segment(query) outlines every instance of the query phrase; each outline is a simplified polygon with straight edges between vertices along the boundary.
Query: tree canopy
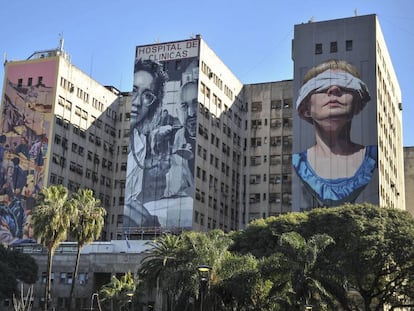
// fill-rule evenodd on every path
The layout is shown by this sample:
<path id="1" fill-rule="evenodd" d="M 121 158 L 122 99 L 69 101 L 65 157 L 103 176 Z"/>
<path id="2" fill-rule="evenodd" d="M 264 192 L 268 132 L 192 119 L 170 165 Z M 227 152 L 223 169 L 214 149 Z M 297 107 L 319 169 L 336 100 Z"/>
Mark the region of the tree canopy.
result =
<path id="1" fill-rule="evenodd" d="M 414 300 L 414 220 L 407 212 L 365 204 L 357 204 L 331 208 L 322 208 L 300 213 L 293 213 L 253 221 L 245 230 L 228 234 L 215 230 L 207 233 L 185 232 L 181 236 L 165 235 L 152 242 L 153 250 L 143 263 L 139 271 L 143 284 L 159 288 L 165 304 L 163 310 L 187 310 L 189 298 L 198 299 L 198 289 L 200 285 L 195 269 L 197 264 L 206 264 L 212 267 L 207 300 L 203 306 L 203 310 L 303 310 L 305 305 L 312 305 L 318 310 L 381 310 L 385 304 L 397 305 L 401 295 Z"/>
<path id="2" fill-rule="evenodd" d="M 7 248 L 0 244 L 0 299 L 4 299 L 6 298 L 11 299 L 18 291 L 18 280 L 19 280 L 27 284 L 32 284 L 37 281 L 38 267 L 35 260 L 29 255 L 13 249 Z"/>

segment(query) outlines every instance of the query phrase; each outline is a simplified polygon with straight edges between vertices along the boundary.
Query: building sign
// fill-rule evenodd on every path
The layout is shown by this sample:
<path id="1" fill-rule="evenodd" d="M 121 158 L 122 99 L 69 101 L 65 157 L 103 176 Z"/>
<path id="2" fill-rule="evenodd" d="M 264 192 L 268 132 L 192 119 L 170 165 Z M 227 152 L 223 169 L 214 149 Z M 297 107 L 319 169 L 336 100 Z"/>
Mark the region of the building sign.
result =
<path id="1" fill-rule="evenodd" d="M 187 58 L 192 58 L 198 56 L 199 46 L 199 39 L 183 41 L 159 44 L 158 45 L 142 46 L 136 48 L 136 59 L 148 60 L 157 61 L 166 61 Z"/>

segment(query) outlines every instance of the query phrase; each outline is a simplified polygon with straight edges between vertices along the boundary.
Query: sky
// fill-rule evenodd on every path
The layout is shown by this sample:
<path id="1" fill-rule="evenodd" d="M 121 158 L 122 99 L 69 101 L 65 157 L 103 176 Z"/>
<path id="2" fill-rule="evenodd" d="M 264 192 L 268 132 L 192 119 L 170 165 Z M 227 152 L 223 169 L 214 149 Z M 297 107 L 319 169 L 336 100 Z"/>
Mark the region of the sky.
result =
<path id="1" fill-rule="evenodd" d="M 403 114 L 403 146 L 414 146 L 414 102 L 414 78 L 414 1 L 410 0 L 291 0 L 287 1 L 277 0 L 211 0 L 207 1 L 173 0 L 158 0 L 145 2 L 141 0 L 69 0 L 65 1 L 47 0 L 2 0 L 0 6 L 0 50 L 3 60 L 25 60 L 35 51 L 58 48 L 60 36 L 64 38 L 64 49 L 70 54 L 72 63 L 103 85 L 112 85 L 122 91 L 132 91 L 133 69 L 135 46 L 154 43 L 188 39 L 198 33 L 240 80 L 245 84 L 293 79 L 293 63 L 291 57 L 291 48 L 295 25 L 312 20 L 316 22 L 359 15 L 377 14 L 402 92 Z M 0 65 L 0 85 L 3 85 L 4 67 Z"/>

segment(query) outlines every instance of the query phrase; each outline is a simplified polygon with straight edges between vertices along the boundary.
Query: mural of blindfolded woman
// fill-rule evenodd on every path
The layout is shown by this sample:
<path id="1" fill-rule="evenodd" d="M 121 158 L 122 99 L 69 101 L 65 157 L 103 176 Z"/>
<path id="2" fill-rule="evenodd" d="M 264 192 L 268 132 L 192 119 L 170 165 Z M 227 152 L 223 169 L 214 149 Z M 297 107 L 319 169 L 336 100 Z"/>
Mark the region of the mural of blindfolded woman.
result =
<path id="1" fill-rule="evenodd" d="M 296 106 L 299 117 L 313 125 L 315 136 L 315 143 L 306 150 L 292 155 L 292 163 L 297 175 L 301 181 L 305 197 L 310 200 L 309 207 L 324 206 L 336 206 L 347 202 L 353 203 L 373 178 L 377 165 L 377 145 L 364 146 L 351 140 L 351 125 L 353 117 L 361 112 L 371 99 L 367 86 L 361 79 L 357 69 L 352 65 L 342 60 L 329 60 L 312 68 L 306 73 L 303 84 L 299 91 Z"/>

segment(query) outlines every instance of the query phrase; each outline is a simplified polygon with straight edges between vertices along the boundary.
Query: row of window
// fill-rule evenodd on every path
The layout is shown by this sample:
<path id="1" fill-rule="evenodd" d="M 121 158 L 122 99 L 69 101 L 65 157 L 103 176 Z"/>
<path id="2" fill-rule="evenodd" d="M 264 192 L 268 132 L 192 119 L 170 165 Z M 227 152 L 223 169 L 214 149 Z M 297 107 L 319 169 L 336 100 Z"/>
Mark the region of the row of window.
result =
<path id="1" fill-rule="evenodd" d="M 272 100 L 271 103 L 271 107 L 270 105 L 271 110 L 277 110 L 284 109 L 291 110 L 292 108 L 292 99 L 284 99 L 282 100 Z M 256 101 L 251 103 L 251 112 L 261 112 L 263 108 L 263 105 L 261 101 Z"/>
<path id="2" fill-rule="evenodd" d="M 36 86 L 44 85 L 43 84 L 43 76 L 38 76 L 37 78 L 37 82 Z M 28 77 L 27 82 L 27 86 L 32 86 L 33 84 L 33 77 Z M 17 87 L 22 87 L 23 85 L 23 78 L 18 78 Z"/>
<path id="3" fill-rule="evenodd" d="M 219 111 L 220 114 L 223 115 L 227 116 L 230 120 L 234 120 L 234 122 L 239 128 L 241 125 L 242 120 L 240 116 L 225 104 L 223 106 L 223 111 Z M 208 119 L 209 119 L 211 114 L 212 120 L 212 125 L 214 125 L 214 121 L 219 122 L 220 122 L 220 117 L 217 117 L 217 113 L 211 112 L 209 108 L 203 105 L 203 103 L 199 103 L 199 109 L 201 114 L 203 115 Z M 220 98 L 216 95 L 213 92 L 212 103 L 221 110 L 222 106 L 222 102 Z M 202 83 L 201 82 L 202 86 L 202 93 L 206 95 L 206 97 L 210 98 L 210 92 L 208 88 Z M 221 127 L 218 124 L 217 127 Z"/>
<path id="4" fill-rule="evenodd" d="M 62 184 L 63 186 L 65 178 L 62 176 L 57 175 L 53 173 L 51 173 L 50 178 L 50 184 L 53 184 L 57 185 Z M 98 196 L 99 200 L 104 203 L 105 207 L 110 205 L 110 196 L 104 194 L 100 192 Z M 78 183 L 74 181 L 70 180 L 68 180 L 67 186 L 70 191 L 77 191 L 81 185 Z M 99 181 L 98 180 L 98 174 L 88 169 L 87 168 L 85 176 L 86 175 L 88 179 L 93 178 L 94 178 L 95 182 Z M 109 178 L 108 184 L 112 183 L 111 182 Z M 122 203 L 118 203 L 121 205 L 123 204 L 123 200 L 122 198 Z M 106 183 L 106 180 L 103 180 L 103 183 Z M 113 204 L 115 204 L 115 198 L 114 196 L 114 200 Z M 119 200 L 121 201 L 121 197 Z M 111 186 L 106 186 L 109 187 Z"/>
<path id="5" fill-rule="evenodd" d="M 205 75 L 209 77 L 209 79 L 213 79 L 213 83 L 221 90 L 223 90 L 223 81 L 214 73 L 212 71 L 208 65 L 203 61 L 201 63 L 201 70 Z"/>
<path id="6" fill-rule="evenodd" d="M 273 128 L 279 128 L 283 126 L 283 128 L 291 128 L 293 124 L 292 119 L 293 118 L 271 118 L 270 121 L 270 127 Z M 251 120 L 251 129 L 261 129 L 262 125 L 267 126 L 268 124 L 268 119 L 266 118 L 264 119 L 255 119 Z"/>
<path id="7" fill-rule="evenodd" d="M 282 146 L 282 145 L 287 148 L 292 146 L 292 136 L 271 136 L 270 139 L 270 145 L 273 147 Z M 268 142 L 268 138 L 266 137 L 256 137 L 252 137 L 250 143 L 251 147 L 258 147 L 262 146 L 262 142 L 265 144 L 269 143 Z"/>
<path id="8" fill-rule="evenodd" d="M 290 153 L 285 155 L 270 155 L 270 165 L 279 165 L 282 163 L 285 165 L 290 165 L 292 160 Z M 267 163 L 267 160 L 268 156 L 266 155 L 262 155 L 264 156 L 258 155 L 260 156 L 251 156 L 250 159 L 250 165 L 253 166 L 259 165 L 263 163 Z"/>
<path id="9" fill-rule="evenodd" d="M 58 98 L 58 104 L 66 109 L 66 110 L 71 111 L 72 107 L 72 102 L 60 96 Z M 80 107 L 79 106 L 75 106 L 75 115 L 87 121 L 88 119 L 88 112 Z M 90 116 L 91 120 L 91 125 L 96 127 L 100 129 L 102 128 L 102 120 L 96 118 L 96 117 L 92 115 Z M 105 123 L 105 133 L 109 134 L 114 137 L 115 137 L 115 128 L 109 124 Z M 63 118 L 59 116 L 56 118 L 61 119 Z M 69 124 L 69 120 L 65 120 L 68 124 Z M 110 112 L 110 109 L 106 110 Z"/>
<path id="10" fill-rule="evenodd" d="M 217 227 L 217 222 L 216 220 L 211 218 L 212 217 L 208 217 L 207 228 L 210 229 L 214 229 L 218 228 L 227 232 L 228 228 L 227 224 L 222 225 L 224 224 L 221 221 Z M 199 224 L 202 226 L 206 225 L 204 223 L 205 214 L 204 216 L 204 214 L 197 211 L 195 211 L 194 216 L 194 222 Z M 231 230 L 236 230 L 237 228 L 237 222 L 236 224 L 232 224 L 232 226 Z"/>
<path id="11" fill-rule="evenodd" d="M 271 192 L 273 193 L 269 193 L 268 203 L 276 203 L 291 204 L 292 198 L 292 194 L 289 192 L 277 193 L 279 192 Z M 267 202 L 267 193 L 263 193 L 262 195 L 259 193 L 253 193 L 249 195 L 249 203 L 252 204 L 263 202 Z"/>
<path id="12" fill-rule="evenodd" d="M 283 184 L 290 184 L 291 180 L 291 175 L 289 174 L 270 174 L 269 177 L 269 184 L 279 184 L 283 182 Z M 260 174 L 252 174 L 249 179 L 249 183 L 252 184 L 260 184 L 262 181 L 262 175 Z M 263 174 L 263 182 L 267 182 L 267 174 Z"/>
<path id="13" fill-rule="evenodd" d="M 60 284 L 72 284 L 73 280 L 73 273 L 71 272 L 60 272 L 58 275 L 59 277 L 57 281 Z M 79 272 L 77 276 L 78 283 L 81 285 L 84 285 L 88 283 L 88 281 L 89 277 L 87 272 Z M 42 272 L 41 282 L 42 284 L 46 284 L 47 276 L 47 272 Z M 51 280 L 52 284 L 54 283 L 55 279 L 55 274 L 53 271 L 51 274 Z"/>
<path id="14" fill-rule="evenodd" d="M 338 51 L 338 42 L 336 41 L 331 41 L 329 45 L 329 52 L 332 53 L 337 53 Z M 321 43 L 316 43 L 315 46 L 315 54 L 322 54 L 323 52 L 323 44 Z M 346 40 L 345 43 L 345 51 L 352 51 L 353 47 L 353 41 L 351 40 Z"/>

